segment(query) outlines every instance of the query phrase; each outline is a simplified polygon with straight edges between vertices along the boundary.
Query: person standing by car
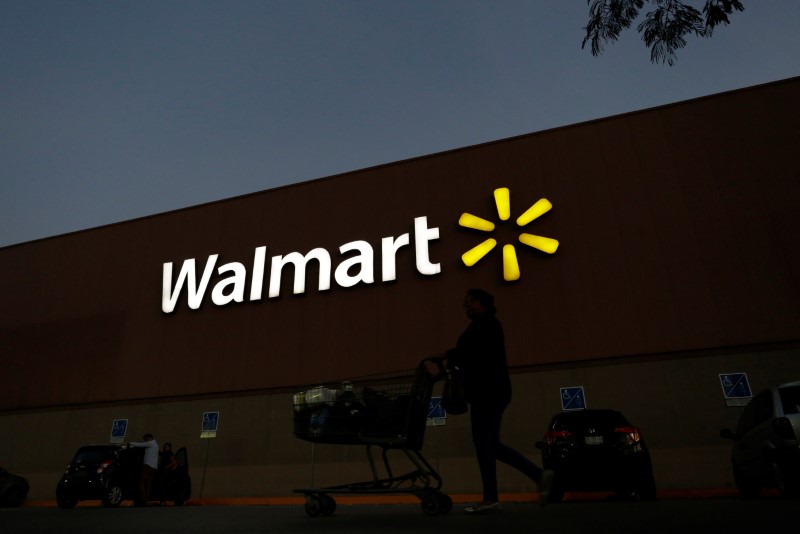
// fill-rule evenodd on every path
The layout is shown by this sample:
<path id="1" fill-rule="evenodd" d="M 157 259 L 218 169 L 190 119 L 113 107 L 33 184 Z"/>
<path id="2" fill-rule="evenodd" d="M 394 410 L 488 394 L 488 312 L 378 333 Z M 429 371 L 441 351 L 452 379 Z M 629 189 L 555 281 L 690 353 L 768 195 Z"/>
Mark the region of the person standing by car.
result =
<path id="1" fill-rule="evenodd" d="M 515 468 L 538 484 L 542 506 L 547 502 L 554 475 L 553 471 L 544 471 L 515 449 L 501 442 L 500 437 L 502 416 L 511 399 L 511 385 L 507 364 L 503 329 L 501 324 L 495 316 L 494 296 L 481 289 L 469 289 L 464 301 L 464 310 L 471 322 L 458 339 L 456 347 L 439 356 L 440 360 L 446 360 L 448 367 L 457 366 L 460 370 L 463 380 L 465 393 L 470 409 L 472 436 L 483 487 L 483 501 L 465 509 L 467 514 L 496 514 L 502 511 L 498 494 L 496 464 L 498 460 Z"/>
<path id="2" fill-rule="evenodd" d="M 135 448 L 144 448 L 143 463 L 141 467 L 139 483 L 139 498 L 136 504 L 140 506 L 146 505 L 152 490 L 152 483 L 158 468 L 159 447 L 153 435 L 149 433 L 144 434 L 142 442 L 130 442 L 127 446 Z"/>
<path id="3" fill-rule="evenodd" d="M 160 493 L 161 503 L 163 504 L 169 487 L 173 482 L 175 471 L 178 467 L 178 463 L 174 453 L 172 451 L 172 444 L 169 442 L 165 442 L 159 455 L 159 468 L 161 472 L 160 483 Z"/>

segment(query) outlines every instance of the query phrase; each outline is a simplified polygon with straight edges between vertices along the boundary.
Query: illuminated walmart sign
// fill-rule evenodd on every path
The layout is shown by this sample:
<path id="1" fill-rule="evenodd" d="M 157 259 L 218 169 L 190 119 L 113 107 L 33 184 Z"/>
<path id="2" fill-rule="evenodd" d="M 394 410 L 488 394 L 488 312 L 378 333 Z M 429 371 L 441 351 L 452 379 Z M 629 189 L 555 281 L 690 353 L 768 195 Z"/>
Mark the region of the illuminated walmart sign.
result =
<path id="1" fill-rule="evenodd" d="M 189 308 L 198 309 L 204 300 L 214 273 L 223 277 L 210 290 L 211 301 L 218 306 L 243 302 L 248 280 L 250 281 L 248 301 L 260 301 L 263 296 L 264 275 L 267 268 L 266 245 L 255 249 L 250 269 L 240 262 L 232 262 L 217 266 L 218 254 L 209 255 L 198 281 L 195 257 L 184 260 L 175 278 L 173 262 L 163 263 L 162 309 L 165 314 L 173 312 L 181 295 L 185 291 Z M 279 298 L 283 268 L 290 263 L 294 268 L 293 294 L 303 294 L 306 289 L 306 266 L 311 259 L 319 263 L 318 290 L 323 291 L 331 289 L 331 276 L 340 287 L 347 288 L 359 283 L 370 284 L 375 282 L 375 251 L 367 241 L 357 240 L 339 246 L 340 255 L 354 254 L 344 259 L 333 269 L 331 254 L 325 248 L 315 248 L 304 255 L 298 252 L 274 256 L 269 260 L 269 276 L 268 298 Z M 441 265 L 430 260 L 429 241 L 439 239 L 439 228 L 429 228 L 427 217 L 416 217 L 414 221 L 413 239 L 417 272 L 429 276 L 441 273 Z M 396 280 L 396 256 L 399 249 L 410 245 L 412 237 L 407 233 L 396 237 L 390 236 L 381 239 L 381 282 Z M 520 270 L 514 246 L 506 243 L 503 248 L 503 271 L 506 282 L 520 279 Z M 518 239 L 521 243 L 552 255 L 560 244 L 554 239 L 521 232 Z M 462 262 L 471 268 L 497 245 L 497 240 L 489 238 L 462 255 Z M 553 205 L 542 198 L 515 220 L 519 227 L 525 226 L 550 210 Z M 494 223 L 464 212 L 459 219 L 459 226 L 489 233 L 495 229 Z M 503 221 L 510 219 L 510 194 L 508 188 L 499 188 L 494 193 L 499 219 Z"/>
<path id="2" fill-rule="evenodd" d="M 173 286 L 173 263 L 163 263 L 162 309 L 165 314 L 173 312 L 185 285 L 190 309 L 198 309 L 202 303 L 214 272 L 219 255 L 214 253 L 207 258 L 199 284 L 196 273 L 196 262 L 194 258 L 185 260 Z M 271 257 L 268 298 L 279 297 L 282 271 L 287 264 L 293 264 L 295 272 L 293 294 L 305 293 L 306 265 L 312 259 L 319 263 L 318 287 L 320 291 L 329 290 L 331 286 L 332 261 L 330 253 L 325 248 L 316 248 L 304 255 L 297 252 Z M 340 254 L 357 253 L 338 264 L 334 272 L 334 279 L 338 285 L 345 288 L 361 283 L 374 283 L 374 250 L 368 242 L 359 240 L 343 244 L 339 248 Z M 226 277 L 215 284 L 211 292 L 211 301 L 216 305 L 221 306 L 234 302 L 243 302 L 248 274 L 246 266 L 238 262 L 230 262 L 216 268 L 217 274 Z M 439 238 L 439 228 L 428 228 L 427 217 L 414 218 L 414 241 L 416 268 L 422 275 L 434 275 L 440 272 L 440 264 L 430 262 L 429 242 Z M 408 233 L 395 237 L 386 237 L 381 239 L 381 282 L 396 280 L 396 255 L 399 248 L 410 245 L 410 237 Z M 266 246 L 256 247 L 250 274 L 250 301 L 262 300 L 264 274 L 266 266 Z"/>
<path id="3" fill-rule="evenodd" d="M 520 271 L 515 248 L 511 243 L 503 246 L 503 272 L 505 281 L 517 281 L 520 277 Z M 521 243 L 552 255 L 557 249 L 559 244 L 558 240 L 526 233 L 521 233 L 518 238 Z M 495 239 L 489 238 L 462 255 L 462 261 L 466 266 L 471 267 L 498 245 Z M 546 213 L 552 208 L 552 204 L 546 199 L 542 198 L 517 218 L 516 223 L 519 227 L 523 227 Z M 492 232 L 495 228 L 494 223 L 468 213 L 463 213 L 458 221 L 460 226 L 485 232 Z M 495 202 L 500 220 L 505 221 L 510 218 L 510 193 L 508 188 L 499 188 L 494 191 Z"/>

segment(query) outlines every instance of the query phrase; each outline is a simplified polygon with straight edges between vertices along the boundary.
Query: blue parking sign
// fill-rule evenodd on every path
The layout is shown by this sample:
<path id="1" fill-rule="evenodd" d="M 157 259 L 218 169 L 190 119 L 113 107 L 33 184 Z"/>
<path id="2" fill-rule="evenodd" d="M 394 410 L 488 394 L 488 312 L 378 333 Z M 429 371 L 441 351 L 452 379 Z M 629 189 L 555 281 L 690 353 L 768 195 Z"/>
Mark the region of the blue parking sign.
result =
<path id="1" fill-rule="evenodd" d="M 431 397 L 429 405 L 426 423 L 427 426 L 441 426 L 446 424 L 446 412 L 441 404 L 441 396 L 436 397 Z"/>
<path id="2" fill-rule="evenodd" d="M 110 439 L 110 443 L 124 443 L 128 424 L 128 419 L 117 419 L 113 421 L 112 426 Z"/>
<path id="3" fill-rule="evenodd" d="M 437 397 L 431 397 L 429 405 L 428 418 L 442 418 L 446 417 L 445 411 L 441 404 L 441 396 Z"/>
<path id="4" fill-rule="evenodd" d="M 719 374 L 719 376 L 725 399 L 736 399 L 751 398 L 752 395 L 746 373 L 729 373 L 725 374 Z"/>
<path id="5" fill-rule="evenodd" d="M 564 411 L 582 410 L 586 409 L 586 401 L 583 386 L 577 386 L 573 387 L 564 387 L 560 388 L 560 393 L 562 409 Z"/>
<path id="6" fill-rule="evenodd" d="M 215 438 L 217 433 L 220 412 L 204 412 L 202 417 L 201 430 L 201 438 Z"/>

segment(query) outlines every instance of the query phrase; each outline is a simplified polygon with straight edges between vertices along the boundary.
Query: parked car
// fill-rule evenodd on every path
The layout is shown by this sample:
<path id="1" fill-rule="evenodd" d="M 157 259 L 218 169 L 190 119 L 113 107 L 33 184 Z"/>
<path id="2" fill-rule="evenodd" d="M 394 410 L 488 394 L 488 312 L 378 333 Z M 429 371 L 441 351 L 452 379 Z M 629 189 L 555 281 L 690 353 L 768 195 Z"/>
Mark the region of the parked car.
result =
<path id="1" fill-rule="evenodd" d="M 105 507 L 117 507 L 126 499 L 135 500 L 138 496 L 138 484 L 142 464 L 143 448 L 126 448 L 116 445 L 88 445 L 79 448 L 69 464 L 57 486 L 56 493 L 57 504 L 61 508 L 72 508 L 81 500 L 100 500 Z M 160 469 L 153 481 L 150 500 L 165 501 L 173 501 L 175 505 L 181 505 L 191 497 L 191 482 L 188 472 L 188 454 L 185 447 L 176 450 L 175 456 L 179 467 L 168 474 Z"/>
<path id="2" fill-rule="evenodd" d="M 735 433 L 728 429 L 723 429 L 720 433 L 721 437 L 733 440 L 731 458 L 734 482 L 742 495 L 746 497 L 758 497 L 762 488 L 777 488 L 782 495 L 800 497 L 800 447 L 797 440 L 800 435 L 800 380 L 772 387 L 756 394 L 741 413 Z"/>
<path id="3" fill-rule="evenodd" d="M 552 417 L 543 441 L 537 442 L 536 446 L 541 449 L 543 468 L 555 471 L 554 485 L 550 497 L 550 502 L 560 502 L 567 491 L 613 491 L 621 498 L 632 499 L 637 497 L 645 500 L 656 499 L 656 487 L 650 455 L 639 428 L 631 424 L 619 411 L 607 409 L 588 409 L 560 413 Z"/>
<path id="4" fill-rule="evenodd" d="M 29 484 L 25 478 L 11 473 L 0 467 L 0 507 L 15 507 L 20 505 L 27 497 L 29 490 Z"/>

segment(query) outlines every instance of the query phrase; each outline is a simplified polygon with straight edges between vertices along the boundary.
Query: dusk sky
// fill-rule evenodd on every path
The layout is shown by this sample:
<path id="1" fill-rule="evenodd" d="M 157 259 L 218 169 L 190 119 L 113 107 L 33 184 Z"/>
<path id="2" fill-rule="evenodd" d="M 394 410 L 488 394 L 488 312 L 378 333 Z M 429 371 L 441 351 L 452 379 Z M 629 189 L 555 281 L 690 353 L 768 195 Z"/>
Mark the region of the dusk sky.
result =
<path id="1" fill-rule="evenodd" d="M 0 247 L 122 221 L 373 166 L 779 80 L 800 75 L 800 2 L 796 0 L 743 0 L 746 9 L 708 39 L 691 38 L 673 67 L 650 64 L 649 51 L 634 28 L 597 58 L 580 46 L 589 14 L 586 0 L 272 1 L 138 0 L 132 1 L 0 0 Z"/>

